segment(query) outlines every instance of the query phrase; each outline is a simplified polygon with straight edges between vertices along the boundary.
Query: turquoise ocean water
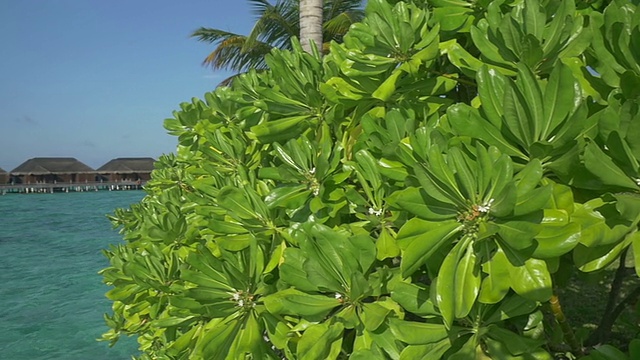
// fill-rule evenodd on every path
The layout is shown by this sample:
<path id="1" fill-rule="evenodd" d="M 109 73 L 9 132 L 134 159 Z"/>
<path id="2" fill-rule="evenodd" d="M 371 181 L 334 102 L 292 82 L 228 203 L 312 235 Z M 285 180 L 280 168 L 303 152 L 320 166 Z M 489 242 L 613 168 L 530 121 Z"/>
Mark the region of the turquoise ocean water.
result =
<path id="1" fill-rule="evenodd" d="M 13 360 L 48 360 L 52 359 L 79 360 L 125 360 L 137 353 L 137 344 L 133 338 L 122 338 L 115 347 L 109 348 L 107 343 L 95 341 L 108 329 L 103 320 L 103 314 L 110 311 L 110 303 L 103 294 L 109 290 L 96 272 L 109 265 L 100 250 L 120 241 L 120 236 L 112 227 L 105 215 L 120 207 L 125 207 L 140 200 L 145 194 L 141 191 L 101 191 L 97 192 L 42 194 L 10 194 L 0 197 L 0 359 Z"/>

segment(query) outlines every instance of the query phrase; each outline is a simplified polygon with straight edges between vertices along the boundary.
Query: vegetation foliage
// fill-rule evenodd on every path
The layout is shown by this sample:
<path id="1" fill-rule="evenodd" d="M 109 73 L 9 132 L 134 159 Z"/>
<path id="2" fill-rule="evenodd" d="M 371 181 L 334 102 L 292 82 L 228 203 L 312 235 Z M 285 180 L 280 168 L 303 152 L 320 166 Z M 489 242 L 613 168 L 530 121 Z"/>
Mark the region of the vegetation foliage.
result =
<path id="1" fill-rule="evenodd" d="M 300 35 L 300 0 L 277 0 L 274 5 L 270 0 L 248 0 L 256 17 L 256 21 L 250 35 L 242 35 L 219 29 L 202 27 L 193 32 L 192 36 L 201 41 L 215 44 L 216 48 L 204 59 L 203 64 L 210 66 L 214 69 L 225 69 L 237 72 L 244 72 L 250 69 L 267 69 L 265 57 L 274 48 L 291 50 L 291 38 Z M 363 16 L 362 6 L 363 0 L 324 0 L 323 5 L 323 35 L 327 49 L 331 40 L 341 42 L 344 35 L 352 24 L 361 20 Z"/>
<path id="2" fill-rule="evenodd" d="M 572 273 L 598 273 L 633 254 L 636 272 L 640 272 L 640 113 L 640 11 L 629 1 L 594 2 L 588 1 L 503 0 L 493 1 L 434 0 L 410 3 L 369 0 L 363 22 L 353 25 L 341 44 L 333 42 L 328 56 L 304 53 L 294 40 L 292 50 L 273 50 L 265 59 L 270 71 L 241 74 L 230 87 L 222 87 L 182 105 L 164 125 L 180 141 L 176 154 L 161 157 L 142 201 L 111 216 L 126 241 L 105 252 L 112 265 L 102 271 L 113 306 L 104 340 L 115 342 L 122 335 L 137 335 L 143 359 L 549 359 L 559 357 L 597 359 L 640 359 L 640 339 L 619 349 L 607 344 L 609 324 L 597 330 L 597 336 L 581 336 L 565 318 L 557 291 Z M 614 292 L 611 309 L 631 303 L 635 298 L 617 299 Z"/>

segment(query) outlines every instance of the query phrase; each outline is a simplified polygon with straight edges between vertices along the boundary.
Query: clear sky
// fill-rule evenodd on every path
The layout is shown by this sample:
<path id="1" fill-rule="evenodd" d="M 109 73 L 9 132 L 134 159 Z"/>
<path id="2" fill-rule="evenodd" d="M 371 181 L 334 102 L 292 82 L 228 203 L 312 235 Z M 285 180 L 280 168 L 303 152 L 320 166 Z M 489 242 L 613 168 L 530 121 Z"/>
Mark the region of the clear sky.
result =
<path id="1" fill-rule="evenodd" d="M 211 90 L 230 73 L 205 68 L 200 64 L 214 47 L 189 37 L 201 25 L 248 35 L 254 19 L 247 1 L 237 0 L 0 0 L 0 168 L 10 171 L 31 157 L 74 157 L 95 169 L 115 157 L 156 157 L 176 150 L 177 138 L 167 135 L 163 123 L 181 103 L 195 97 L 202 98 L 204 93 Z"/>

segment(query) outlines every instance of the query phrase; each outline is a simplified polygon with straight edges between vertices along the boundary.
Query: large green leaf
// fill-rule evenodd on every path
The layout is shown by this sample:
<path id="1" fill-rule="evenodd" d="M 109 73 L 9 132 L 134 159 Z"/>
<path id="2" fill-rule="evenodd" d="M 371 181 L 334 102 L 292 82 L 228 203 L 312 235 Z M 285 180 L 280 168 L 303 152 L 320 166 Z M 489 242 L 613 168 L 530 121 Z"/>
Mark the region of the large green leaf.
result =
<path id="1" fill-rule="evenodd" d="M 210 287 L 233 292 L 235 289 L 230 284 L 226 274 L 222 268 L 222 264 L 221 260 L 213 256 L 213 255 L 206 247 L 198 247 L 197 252 L 189 256 L 187 263 L 191 266 L 199 271 L 202 275 L 197 275 L 197 273 L 190 272 L 186 272 L 186 274 L 191 274 L 200 278 L 205 275 L 208 280 L 203 280 L 202 284 Z"/>
<path id="2" fill-rule="evenodd" d="M 282 280 L 302 291 L 315 292 L 321 289 L 327 290 L 332 289 L 335 291 L 340 288 L 340 283 L 329 274 L 322 270 L 309 265 L 304 265 L 307 261 L 307 257 L 304 252 L 297 248 L 291 247 L 287 247 L 283 252 L 284 262 L 279 267 Z M 308 272 L 313 272 L 317 272 L 310 276 Z"/>
<path id="3" fill-rule="evenodd" d="M 477 175 L 476 171 L 469 166 L 466 159 L 459 147 L 451 147 L 448 152 L 448 164 L 456 169 L 455 178 L 464 196 L 469 199 L 475 200 L 478 192 L 485 189 L 478 189 L 476 182 Z"/>
<path id="4" fill-rule="evenodd" d="M 371 96 L 382 101 L 388 101 L 396 89 L 396 83 L 398 79 L 404 72 L 403 70 L 399 69 L 395 69 L 389 77 L 373 92 Z"/>
<path id="5" fill-rule="evenodd" d="M 505 89 L 504 108 L 504 124 L 509 131 L 514 135 L 515 139 L 520 146 L 527 148 L 535 141 L 534 127 L 536 123 L 530 107 L 523 95 L 517 88 L 515 84 L 512 82 L 507 84 Z"/>
<path id="6" fill-rule="evenodd" d="M 530 116 L 530 122 L 529 127 L 533 141 L 537 141 L 543 139 L 541 136 L 544 125 L 544 106 L 542 94 L 538 81 L 533 73 L 531 68 L 521 63 L 517 63 L 518 75 L 516 83 L 517 88 L 526 103 L 527 112 Z"/>
<path id="7" fill-rule="evenodd" d="M 258 320 L 257 316 L 254 312 L 250 312 L 246 317 L 244 323 L 239 330 L 235 340 L 229 352 L 228 357 L 236 358 L 251 357 L 264 357 L 267 350 L 266 343 L 264 342 L 263 335 L 264 330 Z"/>
<path id="8" fill-rule="evenodd" d="M 489 325 L 487 336 L 503 343 L 511 354 L 515 355 L 519 355 L 532 352 L 535 349 L 543 344 L 544 340 L 539 339 L 537 340 L 524 337 L 502 328 L 495 325 Z"/>
<path id="9" fill-rule="evenodd" d="M 267 143 L 278 141 L 288 140 L 304 132 L 309 125 L 310 116 L 306 115 L 294 116 L 265 122 L 251 127 L 251 132 L 256 138 L 262 142 Z"/>
<path id="10" fill-rule="evenodd" d="M 377 302 L 375 303 L 367 303 L 362 306 L 362 310 L 361 317 L 363 323 L 365 327 L 368 331 L 374 331 L 379 328 L 382 323 L 386 320 L 387 316 L 392 310 L 384 306 Z"/>
<path id="11" fill-rule="evenodd" d="M 313 295 L 291 288 L 289 288 L 267 296 L 263 297 L 262 300 L 268 311 L 274 314 L 285 314 L 303 316 L 315 318 L 321 318 L 334 308 L 341 305 L 340 301 L 334 297 L 329 297 L 322 295 Z"/>
<path id="12" fill-rule="evenodd" d="M 420 286 L 416 284 L 403 282 L 398 282 L 391 292 L 391 298 L 403 307 L 407 311 L 420 316 L 435 316 L 439 314 L 435 308 L 430 298 L 429 289 Z"/>
<path id="13" fill-rule="evenodd" d="M 511 71 L 515 70 L 513 60 L 515 60 L 515 56 L 507 51 L 499 44 L 492 42 L 488 35 L 489 30 L 489 25 L 486 19 L 481 19 L 476 25 L 471 27 L 470 33 L 475 45 L 477 46 L 487 63 L 496 64 Z"/>
<path id="14" fill-rule="evenodd" d="M 579 242 L 581 235 L 581 229 L 580 225 L 576 223 L 562 224 L 554 224 L 546 221 L 540 232 L 536 235 L 535 240 L 537 245 L 532 256 L 543 259 L 553 258 L 558 257 L 572 250 Z"/>
<path id="15" fill-rule="evenodd" d="M 469 136 L 481 139 L 488 144 L 496 147 L 502 152 L 510 156 L 518 157 L 523 159 L 527 158 L 517 146 L 513 144 L 505 138 L 497 127 L 481 117 L 475 109 L 463 104 L 457 104 L 447 108 L 447 117 L 450 122 L 453 129 L 460 135 Z"/>
<path id="16" fill-rule="evenodd" d="M 465 236 L 458 242 L 445 258 L 440 268 L 436 284 L 436 303 L 442 315 L 446 326 L 450 329 L 455 318 L 462 318 L 469 314 L 478 294 L 480 286 L 480 282 L 479 267 L 476 263 L 476 259 L 473 249 L 473 243 L 471 237 Z"/>
<path id="17" fill-rule="evenodd" d="M 619 258 L 621 252 L 637 239 L 640 238 L 640 233 L 635 232 L 623 238 L 624 240 L 616 244 L 587 247 L 581 244 L 578 244 L 573 251 L 573 261 L 580 270 L 584 272 L 590 272 L 600 270 L 611 264 L 617 259 Z"/>
<path id="18" fill-rule="evenodd" d="M 500 74 L 494 69 L 490 69 L 486 66 L 484 66 L 477 72 L 478 94 L 482 105 L 481 109 L 493 126 L 500 128 L 502 122 L 504 94 L 505 84 L 506 80 L 504 76 Z"/>
<path id="19" fill-rule="evenodd" d="M 595 198 L 581 205 L 577 205 L 571 219 L 581 225 L 581 232 L 580 243 L 585 246 L 590 247 L 599 247 L 617 243 L 633 229 L 633 225 L 638 223 L 633 215 L 631 220 L 620 217 L 620 205 L 611 198 L 606 199 L 600 198 Z M 630 211 L 630 216 L 636 211 Z M 634 209 L 633 205 L 630 209 Z"/>
<path id="20" fill-rule="evenodd" d="M 472 10 L 466 7 L 452 6 L 447 6 L 443 7 L 436 7 L 433 11 L 433 19 L 437 21 L 443 31 L 452 31 L 461 32 L 468 31 L 468 28 L 474 19 Z"/>
<path id="21" fill-rule="evenodd" d="M 381 229 L 380 235 L 376 242 L 376 258 L 379 260 L 383 260 L 387 258 L 393 258 L 400 255 L 400 249 L 396 241 L 395 237 L 387 227 Z"/>
<path id="22" fill-rule="evenodd" d="M 534 214 L 534 216 L 515 218 L 504 221 L 496 221 L 495 223 L 499 229 L 498 233 L 503 241 L 509 244 L 513 249 L 522 250 L 528 248 L 533 244 L 533 240 L 540 230 L 540 228 L 536 222 L 537 218 Z"/>
<path id="23" fill-rule="evenodd" d="M 341 323 L 330 324 L 328 323 L 322 323 L 309 326 L 304 332 L 297 346 L 297 355 L 298 359 L 311 360 L 315 360 L 336 359 L 340 353 L 342 344 L 342 336 L 344 328 Z"/>
<path id="24" fill-rule="evenodd" d="M 404 348 L 400 356 L 399 360 L 427 359 L 439 359 L 451 348 L 451 343 L 448 339 L 444 339 L 436 343 L 421 345 L 410 345 Z"/>
<path id="25" fill-rule="evenodd" d="M 638 185 L 615 164 L 599 147 L 596 143 L 590 142 L 585 146 L 584 155 L 584 163 L 586 168 L 605 185 L 621 187 L 623 188 L 637 190 L 639 189 Z"/>
<path id="26" fill-rule="evenodd" d="M 410 345 L 419 345 L 436 343 L 448 337 L 448 330 L 443 324 L 423 323 L 402 320 L 395 318 L 389 318 L 389 326 L 396 339 L 401 341 Z"/>
<path id="27" fill-rule="evenodd" d="M 514 251 L 506 251 L 508 247 L 504 250 L 512 265 L 509 270 L 511 286 L 516 293 L 528 299 L 544 302 L 548 300 L 552 294 L 552 282 L 551 275 L 544 260 L 530 258 L 526 259 L 518 253 Z"/>
<path id="28" fill-rule="evenodd" d="M 229 211 L 230 215 L 233 215 L 238 221 L 244 220 L 261 218 L 261 215 L 258 213 L 248 197 L 245 191 L 234 187 L 229 186 L 221 189 L 218 195 L 218 203 L 223 207 Z"/>
<path id="29" fill-rule="evenodd" d="M 467 51 L 454 39 L 440 43 L 440 49 L 442 54 L 446 54 L 450 62 L 461 70 L 464 74 L 470 77 L 475 77 L 475 73 L 481 68 L 483 64 L 481 61 L 474 57 Z"/>
<path id="30" fill-rule="evenodd" d="M 437 223 L 414 218 L 407 222 L 400 230 L 397 237 L 397 242 L 402 250 L 402 258 L 400 266 L 403 276 L 408 276 L 417 270 L 420 266 L 424 265 L 431 256 L 443 245 L 460 231 L 462 225 L 453 220 L 445 221 Z"/>
<path id="31" fill-rule="evenodd" d="M 492 312 L 488 313 L 488 316 L 483 319 L 485 323 L 490 324 L 532 313 L 539 306 L 537 302 L 512 293 L 501 302 L 495 306 L 497 308 Z"/>
<path id="32" fill-rule="evenodd" d="M 302 250 L 307 256 L 313 259 L 305 264 L 305 268 L 310 277 L 316 274 L 321 278 L 328 276 L 336 280 L 340 283 L 342 288 L 349 288 L 349 283 L 352 273 L 358 270 L 358 265 L 355 259 L 346 257 L 344 253 L 341 252 L 344 248 L 348 241 L 344 235 L 333 231 L 324 226 L 315 223 L 300 236 L 300 246 Z"/>
<path id="33" fill-rule="evenodd" d="M 205 330 L 196 344 L 193 355 L 198 357 L 216 360 L 225 360 L 233 343 L 235 340 L 241 325 L 241 321 L 238 319 L 226 319 L 222 320 L 218 319 L 213 319 L 205 326 Z"/>
<path id="34" fill-rule="evenodd" d="M 562 65 L 557 65 L 553 70 L 546 85 L 544 95 L 544 126 L 541 133 L 542 139 L 548 139 L 548 137 L 554 130 L 569 114 L 579 99 L 579 93 L 576 89 L 574 79 L 570 69 L 566 66 Z"/>
<path id="35" fill-rule="evenodd" d="M 489 243 L 485 241 L 480 245 L 483 249 L 484 255 L 487 259 L 482 265 L 482 271 L 487 274 L 482 280 L 480 291 L 478 297 L 478 301 L 487 304 L 492 304 L 501 301 L 506 295 L 510 289 L 509 272 L 509 266 L 507 258 L 501 248 L 498 246 L 494 254 L 489 255 L 490 250 Z"/>

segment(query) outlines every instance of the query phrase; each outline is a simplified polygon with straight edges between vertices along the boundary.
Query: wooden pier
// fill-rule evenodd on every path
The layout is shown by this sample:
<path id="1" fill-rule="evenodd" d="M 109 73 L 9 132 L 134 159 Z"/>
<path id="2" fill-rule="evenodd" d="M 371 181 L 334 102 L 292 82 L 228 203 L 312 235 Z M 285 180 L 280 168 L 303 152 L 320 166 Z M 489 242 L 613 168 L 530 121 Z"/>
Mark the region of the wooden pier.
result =
<path id="1" fill-rule="evenodd" d="M 25 194 L 36 193 L 75 192 L 98 191 L 141 190 L 145 182 L 137 181 L 120 181 L 118 182 L 87 182 L 53 183 L 16 184 L 0 184 L 0 195 L 15 193 Z"/>

